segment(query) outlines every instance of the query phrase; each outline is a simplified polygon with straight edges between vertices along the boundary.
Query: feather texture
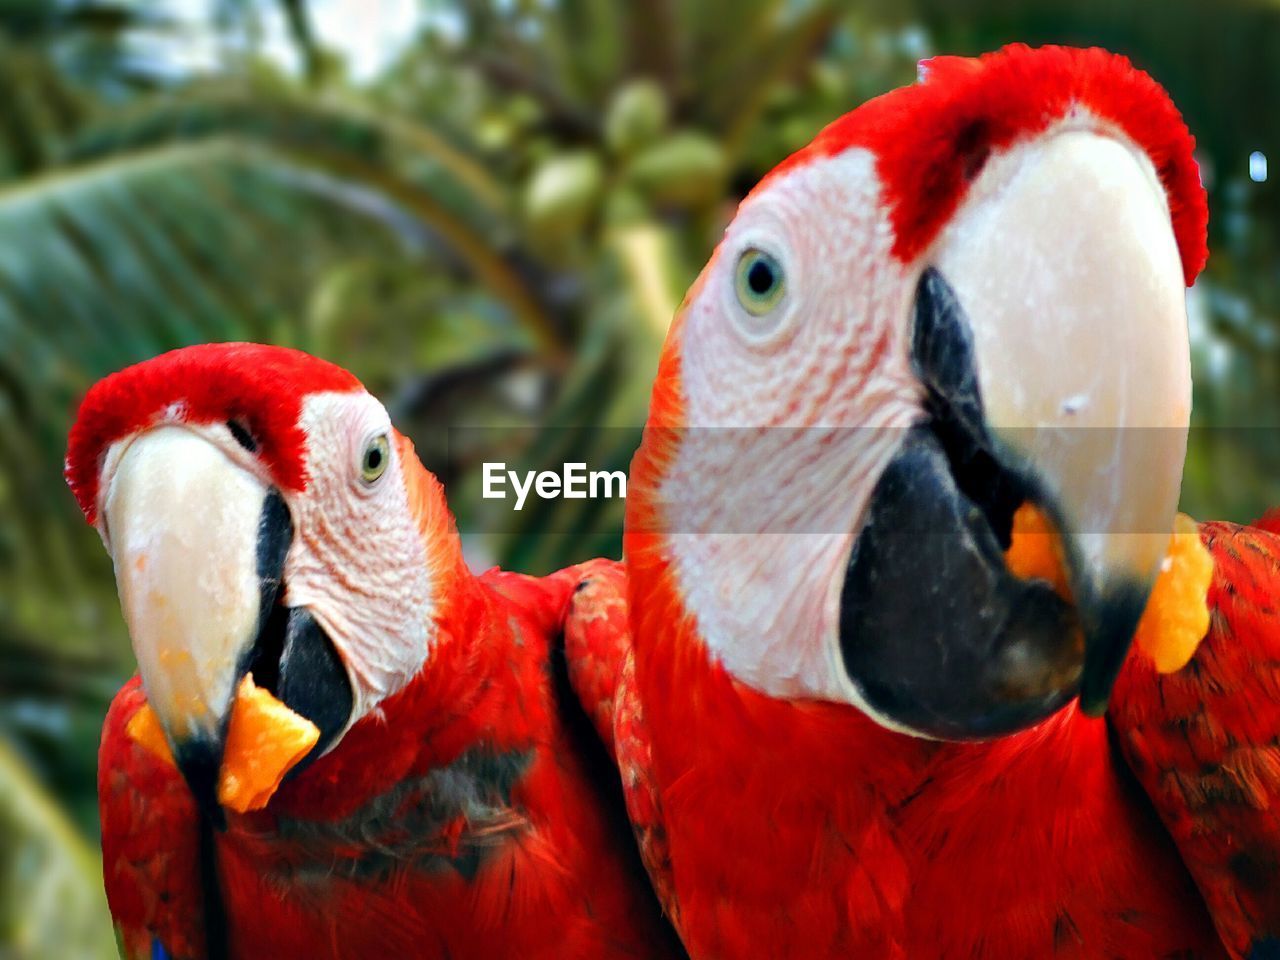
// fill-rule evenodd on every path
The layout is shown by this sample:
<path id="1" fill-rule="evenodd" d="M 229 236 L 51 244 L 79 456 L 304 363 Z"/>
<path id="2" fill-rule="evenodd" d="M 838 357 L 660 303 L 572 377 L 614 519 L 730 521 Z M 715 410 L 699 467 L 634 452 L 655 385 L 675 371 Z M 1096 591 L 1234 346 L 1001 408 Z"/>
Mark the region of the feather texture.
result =
<path id="1" fill-rule="evenodd" d="M 575 568 L 541 579 L 494 570 L 477 577 L 468 570 L 440 485 L 419 463 L 408 441 L 396 435 L 397 462 L 440 601 L 432 606 L 434 642 L 423 669 L 349 729 L 335 747 L 285 782 L 262 811 L 229 817 L 225 830 L 212 833 L 218 891 L 225 914 L 227 955 L 238 958 L 350 958 L 398 956 L 451 958 L 658 958 L 680 954 L 647 883 L 625 822 L 620 794 L 604 767 L 603 751 L 565 680 L 560 647 L 564 616 L 582 573 Z M 100 755 L 100 806 L 107 896 L 129 956 L 205 960 L 206 893 L 198 866 L 202 823 L 181 775 L 131 740 L 125 728 L 147 699 L 136 677 L 118 695 L 107 718 Z M 270 391 L 309 390 L 313 381 L 227 372 L 217 351 L 201 375 L 235 382 L 192 393 L 212 398 L 237 393 L 241 406 Z M 76 464 L 97 459 L 80 453 L 111 439 L 110 396 L 91 393 L 91 421 L 71 458 Z M 150 421 L 136 410 L 122 419 L 134 429 Z M 224 411 L 201 405 L 198 417 L 224 419 Z M 248 418 L 264 446 L 263 419 Z M 271 401 L 296 416 L 296 401 Z"/>
<path id="2" fill-rule="evenodd" d="M 1201 526 L 1201 538 L 1213 555 L 1216 573 L 1209 593 L 1210 629 L 1189 665 L 1174 674 L 1162 675 L 1141 655 L 1131 656 L 1113 694 L 1111 716 L 1121 750 L 1156 807 L 1200 889 L 1232 957 L 1266 956 L 1265 943 L 1280 938 L 1280 610 L 1280 533 L 1221 522 Z"/>
<path id="3" fill-rule="evenodd" d="M 646 870 L 666 914 L 679 926 L 678 902 L 674 895 L 672 870 L 660 797 L 653 774 L 649 732 L 635 684 L 635 670 L 626 597 L 625 569 L 621 563 L 597 560 L 583 569 L 583 577 L 572 599 L 565 626 L 565 649 L 571 682 L 601 738 L 611 752 L 622 783 L 627 811 Z"/>

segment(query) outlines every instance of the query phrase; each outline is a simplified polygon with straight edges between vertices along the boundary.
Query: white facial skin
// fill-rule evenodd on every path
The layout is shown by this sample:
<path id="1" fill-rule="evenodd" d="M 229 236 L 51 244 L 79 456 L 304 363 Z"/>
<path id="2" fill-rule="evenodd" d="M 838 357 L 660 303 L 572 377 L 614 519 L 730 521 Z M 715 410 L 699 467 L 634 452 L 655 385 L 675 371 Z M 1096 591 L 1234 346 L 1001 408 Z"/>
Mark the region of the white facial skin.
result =
<path id="1" fill-rule="evenodd" d="M 189 424 L 180 405 L 168 410 L 161 424 L 112 445 L 104 461 L 98 529 L 114 561 L 123 610 L 148 696 L 171 740 L 215 731 L 234 694 L 235 670 L 247 645 L 252 643 L 260 605 L 256 564 L 257 529 L 264 498 L 274 485 L 267 466 L 238 443 L 225 424 Z M 353 723 L 400 689 L 423 667 L 434 642 L 432 585 L 423 543 L 409 508 L 407 491 L 385 408 L 365 392 L 315 394 L 305 399 L 300 423 L 307 436 L 307 486 L 302 492 L 281 491 L 293 521 L 293 537 L 284 568 L 286 606 L 307 606 L 346 664 L 354 695 Z M 376 477 L 366 469 L 365 454 L 374 444 L 380 449 L 385 466 Z"/>
<path id="2" fill-rule="evenodd" d="M 404 475 L 394 441 L 388 444 L 389 463 L 378 481 L 366 484 L 360 474 L 365 449 L 376 436 L 390 436 L 391 425 L 385 409 L 368 394 L 316 394 L 306 400 L 300 421 L 308 436 L 310 482 L 302 495 L 286 496 L 294 522 L 294 540 L 285 565 L 286 606 L 306 606 L 344 658 L 355 695 L 354 718 L 362 717 L 416 676 L 430 654 L 435 638 L 433 622 L 434 599 L 428 563 L 416 520 L 410 513 Z M 334 471 L 327 464 L 343 464 L 345 471 Z"/>
<path id="3" fill-rule="evenodd" d="M 687 309 L 680 354 L 688 432 L 683 435 L 659 493 L 677 578 L 710 653 L 741 681 L 774 697 L 853 703 L 893 730 L 903 728 L 870 710 L 844 670 L 839 648 L 840 596 L 849 555 L 875 485 L 908 426 L 923 419 L 922 390 L 909 359 L 916 284 L 926 266 L 937 266 L 959 295 L 973 326 L 980 384 L 994 431 L 1009 426 L 1009 446 L 1074 423 L 1168 427 L 1169 441 L 1146 454 L 1147 485 L 1110 476 L 1120 451 L 1113 442 L 1067 456 L 1037 446 L 1018 453 L 1063 482 L 1058 492 L 1091 530 L 1143 529 L 1142 548 L 1074 542 L 1101 578 L 1105 562 L 1155 569 L 1172 526 L 1189 414 L 1189 368 L 1183 284 L 1165 198 L 1144 155 L 1077 115 L 1058 128 L 991 158 L 946 230 L 918 260 L 906 266 L 891 255 L 893 236 L 871 154 L 858 148 L 790 169 L 743 203 Z M 760 317 L 743 305 L 734 275 L 744 250 L 763 249 L 782 266 L 786 293 Z"/>
<path id="4" fill-rule="evenodd" d="M 737 678 L 773 696 L 861 702 L 840 664 L 838 646 L 839 594 L 855 528 L 883 468 L 897 448 L 902 430 L 919 418 L 920 383 L 911 371 L 903 320 L 910 310 L 914 279 L 890 254 L 893 233 L 882 215 L 872 157 L 867 151 L 854 150 L 786 172 L 744 203 L 728 231 L 685 318 L 682 373 L 689 425 L 662 489 L 678 577 L 709 648 Z M 736 274 L 743 251 L 761 248 L 783 266 L 785 294 L 771 313 L 757 317 L 739 302 Z"/>

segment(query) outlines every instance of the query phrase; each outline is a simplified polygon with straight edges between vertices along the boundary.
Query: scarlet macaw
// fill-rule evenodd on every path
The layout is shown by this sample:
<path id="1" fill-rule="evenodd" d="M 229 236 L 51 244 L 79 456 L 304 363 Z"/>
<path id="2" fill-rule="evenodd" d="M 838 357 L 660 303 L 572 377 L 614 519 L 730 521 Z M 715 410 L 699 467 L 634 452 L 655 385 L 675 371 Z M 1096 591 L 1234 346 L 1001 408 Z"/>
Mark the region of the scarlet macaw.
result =
<path id="1" fill-rule="evenodd" d="M 441 487 L 356 378 L 336 366 L 292 350 L 244 343 L 187 347 L 109 376 L 88 391 L 70 437 L 66 477 L 111 555 L 140 674 L 118 694 L 106 720 L 100 754 L 99 787 L 106 891 L 126 955 L 142 958 L 297 957 L 662 957 L 674 952 L 601 763 L 606 762 L 552 667 L 562 614 L 582 571 L 571 569 L 541 580 L 493 570 L 479 577 L 468 571 Z M 229 745 L 247 674 L 283 714 L 314 725 L 319 737 L 287 780 L 246 808 L 224 806 L 225 771 L 252 749 Z M 177 767 L 134 728 L 153 713 Z"/>
<path id="2" fill-rule="evenodd" d="M 1280 791 L 1280 638 L 1271 601 L 1280 545 L 1268 532 L 1209 525 L 1203 535 L 1218 563 L 1209 636 L 1188 668 L 1158 678 L 1141 650 L 1131 656 L 1108 721 L 1099 718 L 1171 542 L 1192 398 L 1184 293 L 1205 262 L 1206 204 L 1187 128 L 1163 89 L 1123 58 L 1100 50 L 1013 47 L 979 58 L 926 61 L 920 82 L 862 105 L 768 175 L 743 203 L 668 334 L 629 488 L 625 572 L 600 568 L 574 601 L 573 680 L 614 749 L 648 867 L 692 957 L 1210 957 L 1263 955 L 1280 931 L 1280 838 L 1268 804 Z M 1067 588 L 1010 569 L 1014 519 L 1030 504 L 1060 533 Z"/>

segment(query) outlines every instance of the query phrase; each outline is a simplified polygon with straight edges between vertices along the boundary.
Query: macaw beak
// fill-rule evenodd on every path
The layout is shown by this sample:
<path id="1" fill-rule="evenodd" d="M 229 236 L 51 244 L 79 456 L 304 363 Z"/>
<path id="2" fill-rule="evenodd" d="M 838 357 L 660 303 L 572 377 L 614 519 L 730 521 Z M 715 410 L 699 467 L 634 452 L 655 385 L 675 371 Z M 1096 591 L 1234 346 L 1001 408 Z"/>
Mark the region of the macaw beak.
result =
<path id="1" fill-rule="evenodd" d="M 842 647 L 848 671 L 875 708 L 911 729 L 943 738 L 987 737 L 1027 727 L 1079 695 L 1084 711 L 1101 714 L 1167 550 L 1179 496 L 1190 411 L 1190 361 L 1183 276 L 1163 191 L 1149 165 L 1124 144 L 1104 135 L 1080 131 L 1048 137 L 973 187 L 977 197 L 942 238 L 915 297 L 912 360 L 924 386 L 927 419 L 910 432 L 877 488 L 848 569 L 842 603 Z M 1005 565 L 1013 512 L 1028 501 L 1051 519 L 1060 535 L 1071 598 L 1059 597 L 1045 581 L 1019 579 Z"/>
<path id="2" fill-rule="evenodd" d="M 241 678 L 248 672 L 287 706 L 320 726 L 321 737 L 310 757 L 324 751 L 347 724 L 352 705 L 351 687 L 339 656 L 305 608 L 284 608 L 282 575 L 294 530 L 283 496 L 198 433 L 179 426 L 161 426 L 139 435 L 121 452 L 107 481 L 103 502 L 103 536 L 114 562 L 120 600 L 144 687 L 177 764 L 201 808 L 217 824 L 224 818 L 216 797 L 232 707 Z"/>

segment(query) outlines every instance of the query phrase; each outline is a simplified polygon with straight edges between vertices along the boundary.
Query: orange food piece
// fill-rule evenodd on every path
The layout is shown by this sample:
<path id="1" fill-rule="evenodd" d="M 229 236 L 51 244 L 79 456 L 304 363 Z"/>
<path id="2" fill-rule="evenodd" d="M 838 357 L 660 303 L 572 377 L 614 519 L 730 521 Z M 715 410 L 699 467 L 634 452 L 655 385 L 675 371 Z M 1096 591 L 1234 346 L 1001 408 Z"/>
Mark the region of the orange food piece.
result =
<path id="1" fill-rule="evenodd" d="M 250 675 L 246 675 L 240 685 L 232 711 L 218 789 L 218 801 L 229 809 L 242 813 L 264 808 L 285 776 L 311 749 L 319 739 L 319 729 L 314 723 L 291 710 L 265 689 L 256 687 Z"/>
<path id="2" fill-rule="evenodd" d="M 126 732 L 131 739 L 162 761 L 172 766 L 176 766 L 163 730 L 156 715 L 149 704 L 145 704 L 130 718 L 126 726 Z"/>
<path id="3" fill-rule="evenodd" d="M 291 710 L 265 689 L 256 687 L 250 674 L 241 681 L 232 709 L 218 789 L 218 801 L 230 810 L 243 813 L 264 808 L 286 775 L 311 749 L 319 739 L 319 730 L 315 724 Z M 145 704 L 129 720 L 126 729 L 130 738 L 163 761 L 175 765 L 164 731 L 151 707 Z"/>
<path id="4" fill-rule="evenodd" d="M 1201 541 L 1194 521 L 1182 514 L 1176 517 L 1169 550 L 1135 633 L 1135 644 L 1161 674 L 1175 672 L 1187 664 L 1208 630 L 1209 622 L 1207 595 L 1213 572 L 1212 557 Z M 1062 547 L 1058 533 L 1049 518 L 1032 503 L 1026 502 L 1014 514 L 1011 544 L 1006 554 L 1006 562 L 1011 572 L 1023 579 L 1038 578 L 1050 583 L 1058 594 L 1067 600 L 1071 599 Z"/>
<path id="5" fill-rule="evenodd" d="M 1005 556 L 1006 565 L 1013 574 L 1021 579 L 1040 579 L 1049 583 L 1061 598 L 1070 601 L 1071 597 L 1062 545 L 1055 524 L 1034 504 L 1027 500 L 1016 510 L 1012 523 L 1011 545 Z"/>
<path id="6" fill-rule="evenodd" d="M 1173 673 L 1189 662 L 1208 630 L 1210 619 L 1206 598 L 1213 575 L 1213 558 L 1202 542 L 1195 522 L 1182 514 L 1176 518 L 1170 549 L 1136 632 L 1135 643 L 1161 673 Z"/>

